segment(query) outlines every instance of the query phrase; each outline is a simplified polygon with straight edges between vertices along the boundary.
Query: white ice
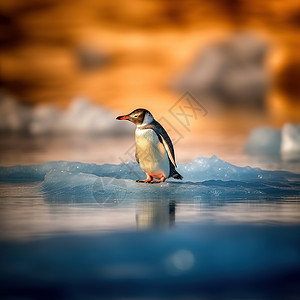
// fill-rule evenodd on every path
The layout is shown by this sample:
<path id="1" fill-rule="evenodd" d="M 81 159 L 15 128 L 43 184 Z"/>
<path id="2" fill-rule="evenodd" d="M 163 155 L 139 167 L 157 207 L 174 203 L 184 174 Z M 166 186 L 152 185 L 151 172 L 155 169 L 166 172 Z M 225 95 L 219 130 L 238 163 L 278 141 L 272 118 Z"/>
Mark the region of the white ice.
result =
<path id="1" fill-rule="evenodd" d="M 282 138 L 281 149 L 282 157 L 286 160 L 291 160 L 296 159 L 300 157 L 300 124 L 296 125 L 290 124 L 285 124 L 282 129 Z"/>
<path id="2" fill-rule="evenodd" d="M 257 128 L 251 131 L 249 138 L 246 144 L 245 149 L 247 152 L 255 154 L 264 153 L 268 153 L 275 154 L 280 152 L 281 138 L 281 131 L 267 127 L 263 127 L 261 128 Z"/>
<path id="3" fill-rule="evenodd" d="M 163 198 L 190 199 L 202 197 L 212 197 L 216 198 L 229 197 L 257 198 L 263 196 L 283 196 L 300 194 L 300 175 L 282 171 L 267 171 L 256 168 L 235 166 L 212 155 L 211 158 L 200 157 L 191 163 L 179 164 L 178 170 L 184 177 L 183 181 L 169 179 L 164 183 L 152 185 L 134 182 L 138 179 L 143 179 L 145 175 L 135 161 L 127 164 L 109 164 L 101 165 L 62 161 L 45 163 L 40 165 L 4 167 L 0 167 L 0 182 L 41 182 L 41 188 L 46 194 L 48 199 L 57 199 L 65 201 L 95 201 L 100 202 L 105 200 L 116 201 L 127 199 L 144 199 Z"/>
<path id="4" fill-rule="evenodd" d="M 127 123 L 124 122 L 121 127 L 115 120 L 116 114 L 109 110 L 99 105 L 93 104 L 86 98 L 82 97 L 75 98 L 67 110 L 61 110 L 54 106 L 50 105 L 42 105 L 34 107 L 26 106 L 12 98 L 0 95 L 0 131 L 11 131 L 16 132 L 25 131 L 35 135 L 49 134 L 66 133 L 87 133 L 98 134 L 123 133 L 132 131 L 131 126 Z"/>
<path id="5" fill-rule="evenodd" d="M 281 130 L 278 130 L 266 127 L 258 128 L 254 129 L 250 134 L 249 138 L 245 146 L 246 153 L 254 154 L 264 154 L 269 155 L 276 154 L 281 155 L 283 160 L 300 160 L 300 124 L 294 124 L 286 123 Z"/>

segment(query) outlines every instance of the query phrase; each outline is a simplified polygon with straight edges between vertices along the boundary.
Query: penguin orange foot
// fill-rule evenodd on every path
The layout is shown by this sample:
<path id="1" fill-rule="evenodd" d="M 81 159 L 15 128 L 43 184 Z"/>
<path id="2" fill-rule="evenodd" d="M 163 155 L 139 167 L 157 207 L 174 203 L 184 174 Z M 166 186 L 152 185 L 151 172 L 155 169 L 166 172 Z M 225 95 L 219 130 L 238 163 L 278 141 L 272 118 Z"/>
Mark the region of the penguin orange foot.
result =
<path id="1" fill-rule="evenodd" d="M 135 156 L 137 161 L 142 169 L 147 175 L 147 179 L 143 180 L 137 180 L 137 182 L 152 183 L 157 183 L 164 182 L 167 178 L 172 177 L 176 179 L 182 179 L 183 177 L 176 171 L 175 152 L 170 138 L 165 130 L 160 123 L 156 121 L 151 113 L 145 109 L 137 109 L 130 113 L 130 114 L 117 117 L 118 120 L 128 120 L 136 125 L 135 137 L 136 147 L 136 152 Z M 153 180 L 153 178 L 157 179 L 159 180 Z"/>
<path id="2" fill-rule="evenodd" d="M 151 182 L 153 178 L 153 177 L 148 174 L 147 173 L 147 178 L 144 180 L 136 180 L 136 182 L 151 183 Z"/>
<path id="3" fill-rule="evenodd" d="M 165 181 L 166 179 L 166 177 L 162 177 L 161 179 L 157 180 L 153 180 L 149 183 L 160 183 Z"/>

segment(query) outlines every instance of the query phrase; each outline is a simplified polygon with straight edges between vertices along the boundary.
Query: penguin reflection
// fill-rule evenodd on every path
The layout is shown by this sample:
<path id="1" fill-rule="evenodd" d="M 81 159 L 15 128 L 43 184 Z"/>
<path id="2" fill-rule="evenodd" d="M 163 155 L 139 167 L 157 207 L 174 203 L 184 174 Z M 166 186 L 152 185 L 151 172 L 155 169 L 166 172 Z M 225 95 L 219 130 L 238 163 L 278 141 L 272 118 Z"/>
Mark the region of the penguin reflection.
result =
<path id="1" fill-rule="evenodd" d="M 136 221 L 137 229 L 164 229 L 172 227 L 175 225 L 175 211 L 176 205 L 175 201 L 171 200 L 169 201 L 158 201 L 140 202 L 137 204 L 136 215 Z"/>

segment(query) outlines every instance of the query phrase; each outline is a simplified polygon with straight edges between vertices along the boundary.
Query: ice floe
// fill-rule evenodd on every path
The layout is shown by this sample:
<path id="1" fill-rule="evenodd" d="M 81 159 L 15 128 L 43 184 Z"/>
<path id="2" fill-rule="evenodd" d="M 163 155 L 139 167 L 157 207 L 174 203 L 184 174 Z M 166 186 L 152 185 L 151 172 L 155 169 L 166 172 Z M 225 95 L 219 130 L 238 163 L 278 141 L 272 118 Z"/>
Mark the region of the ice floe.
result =
<path id="1" fill-rule="evenodd" d="M 66 201 L 96 201 L 100 203 L 107 202 L 112 203 L 122 201 L 126 199 L 148 199 L 170 197 L 178 199 L 187 199 L 203 197 L 244 197 L 249 198 L 270 195 L 275 196 L 300 195 L 300 175 L 283 171 L 268 171 L 257 168 L 235 166 L 212 155 L 210 158 L 200 157 L 191 163 L 179 164 L 178 170 L 184 177 L 183 181 L 171 179 L 164 183 L 153 185 L 149 184 L 135 183 L 136 179 L 145 178 L 144 174 L 137 163 L 133 162 L 117 164 L 106 164 L 102 165 L 63 161 L 49 162 L 40 165 L 0 167 L 0 182 L 31 182 L 40 181 L 42 189 L 50 199 L 62 198 Z"/>
<path id="2" fill-rule="evenodd" d="M 253 129 L 245 146 L 246 153 L 254 154 L 262 154 L 271 155 L 276 154 L 281 155 L 283 160 L 300 160 L 300 124 L 296 124 L 286 123 L 281 130 L 277 130 L 272 128 L 266 127 L 259 128 Z"/>
<path id="3" fill-rule="evenodd" d="M 42 105 L 33 107 L 24 105 L 13 98 L 6 96 L 0 95 L 0 131 L 13 132 L 27 132 L 33 135 L 54 134 L 74 133 L 97 134 L 124 133 L 132 130 L 130 124 L 125 123 L 121 126 L 115 122 L 115 114 L 111 111 L 99 105 L 93 104 L 85 97 L 78 97 L 74 99 L 67 110 L 61 110 L 52 105 Z"/>

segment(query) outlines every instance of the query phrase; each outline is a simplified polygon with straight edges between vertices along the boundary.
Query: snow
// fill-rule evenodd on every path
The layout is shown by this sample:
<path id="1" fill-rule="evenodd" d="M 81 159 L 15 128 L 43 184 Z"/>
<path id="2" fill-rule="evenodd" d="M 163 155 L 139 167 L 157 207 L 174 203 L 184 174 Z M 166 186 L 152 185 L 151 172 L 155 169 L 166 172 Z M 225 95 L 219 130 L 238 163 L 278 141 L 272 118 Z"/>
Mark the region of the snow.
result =
<path id="1" fill-rule="evenodd" d="M 61 110 L 54 106 L 50 105 L 42 105 L 33 107 L 24 105 L 12 98 L 0 95 L 0 131 L 6 131 L 19 132 L 23 131 L 28 132 L 33 135 L 54 134 L 75 133 L 103 134 L 118 133 L 125 133 L 133 130 L 130 124 L 125 123 L 120 126 L 115 120 L 116 114 L 111 111 L 100 106 L 92 103 L 86 98 L 82 97 L 78 97 L 73 100 L 70 106 L 67 110 Z"/>
<path id="2" fill-rule="evenodd" d="M 212 155 L 210 158 L 200 157 L 191 163 L 179 164 L 178 170 L 184 177 L 183 181 L 169 179 L 164 183 L 153 185 L 149 184 L 135 183 L 136 179 L 145 178 L 144 174 L 137 163 L 133 162 L 118 164 L 107 164 L 101 165 L 62 161 L 45 163 L 40 165 L 3 167 L 0 168 L 0 182 L 26 182 L 41 181 L 40 187 L 50 201 L 54 200 L 71 201 L 92 201 L 102 203 L 107 201 L 111 204 L 129 199 L 142 199 L 169 198 L 170 194 L 178 199 L 184 199 L 198 197 L 241 197 L 250 198 L 268 195 L 278 196 L 283 195 L 300 195 L 300 175 L 282 171 L 267 171 L 256 168 L 235 166 Z"/>
<path id="3" fill-rule="evenodd" d="M 295 124 L 287 123 L 283 126 L 282 130 L 278 130 L 266 127 L 258 128 L 254 129 L 250 134 L 249 138 L 245 146 L 245 151 L 251 154 L 265 154 L 269 155 L 276 154 L 280 155 L 283 160 L 300 160 L 300 124 Z"/>

